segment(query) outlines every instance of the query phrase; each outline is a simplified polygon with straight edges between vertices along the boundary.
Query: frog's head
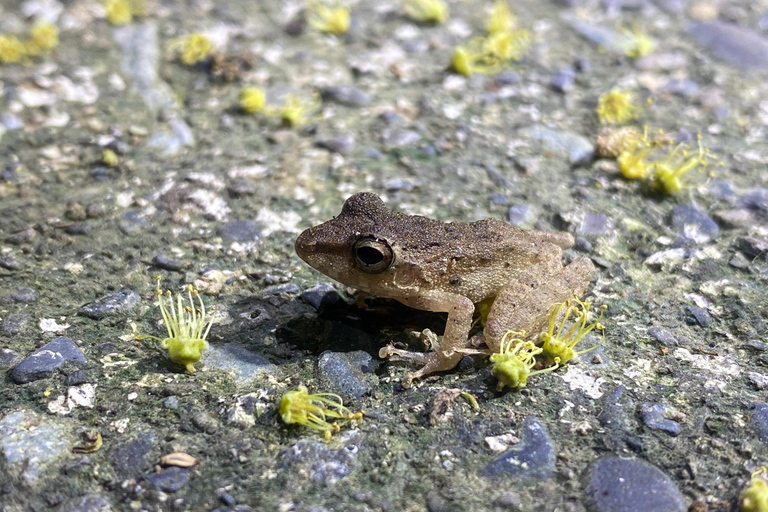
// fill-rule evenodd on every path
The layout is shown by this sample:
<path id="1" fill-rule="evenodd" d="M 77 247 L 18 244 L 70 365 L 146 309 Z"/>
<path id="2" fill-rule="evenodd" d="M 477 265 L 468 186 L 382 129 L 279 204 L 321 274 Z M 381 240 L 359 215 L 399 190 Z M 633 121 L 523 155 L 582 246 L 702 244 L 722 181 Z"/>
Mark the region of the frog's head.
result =
<path id="1" fill-rule="evenodd" d="M 388 210 L 382 200 L 374 193 L 359 193 L 347 199 L 340 214 L 329 221 L 305 230 L 296 240 L 295 249 L 298 255 L 312 267 L 342 283 L 361 290 L 379 294 L 393 286 L 400 287 L 409 284 L 403 281 L 406 276 L 403 269 L 397 269 L 397 255 L 396 230 L 392 230 L 390 221 L 398 215 Z"/>

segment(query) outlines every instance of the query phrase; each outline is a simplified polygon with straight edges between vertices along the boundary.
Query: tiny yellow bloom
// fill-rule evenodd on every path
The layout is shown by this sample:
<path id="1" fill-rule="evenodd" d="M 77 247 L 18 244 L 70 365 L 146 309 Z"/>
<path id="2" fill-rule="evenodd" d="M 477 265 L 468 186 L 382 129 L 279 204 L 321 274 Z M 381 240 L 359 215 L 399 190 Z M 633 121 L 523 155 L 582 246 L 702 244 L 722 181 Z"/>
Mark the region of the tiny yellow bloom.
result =
<path id="1" fill-rule="evenodd" d="M 513 14 L 505 0 L 496 0 L 486 23 L 486 29 L 489 35 L 504 32 L 511 32 L 516 29 L 518 22 L 517 17 Z"/>
<path id="2" fill-rule="evenodd" d="M 747 488 L 742 491 L 739 499 L 741 512 L 762 512 L 768 510 L 768 484 L 763 478 L 766 472 L 766 467 L 760 469 L 752 473 L 750 484 Z"/>
<path id="3" fill-rule="evenodd" d="M 300 386 L 295 390 L 289 391 L 283 394 L 278 407 L 278 411 L 284 423 L 289 424 L 299 424 L 317 430 L 325 432 L 327 439 L 332 431 L 339 431 L 342 424 L 354 420 L 361 420 L 364 412 L 353 413 L 343 405 L 343 401 L 338 395 L 330 393 L 322 393 L 310 394 L 305 386 Z"/>
<path id="4" fill-rule="evenodd" d="M 444 0 L 404 0 L 404 9 L 407 15 L 412 19 L 421 23 L 436 23 L 443 24 L 448 20 L 449 14 L 449 8 L 447 4 Z"/>
<path id="5" fill-rule="evenodd" d="M 707 161 L 711 156 L 704 148 L 701 142 L 701 138 L 699 135 L 698 144 L 698 152 L 693 155 L 689 155 L 688 146 L 684 144 L 680 144 L 673 149 L 668 155 L 660 160 L 653 163 L 651 180 L 654 187 L 659 191 L 666 194 L 674 194 L 679 192 L 685 188 L 683 178 L 691 171 L 697 167 L 705 165 Z"/>
<path id="6" fill-rule="evenodd" d="M 102 150 L 101 159 L 102 163 L 107 166 L 112 167 L 117 166 L 120 162 L 118 155 L 114 151 L 109 149 Z"/>
<path id="7" fill-rule="evenodd" d="M 169 289 L 164 294 L 159 285 L 161 278 L 157 277 L 158 285 L 157 294 L 159 307 L 168 335 L 165 339 L 149 335 L 142 335 L 138 338 L 148 338 L 160 341 L 161 347 L 168 350 L 170 360 L 175 363 L 184 366 L 188 373 L 193 374 L 195 370 L 193 365 L 201 359 L 203 351 L 209 348 L 206 338 L 215 320 L 211 315 L 207 315 L 204 303 L 198 292 L 191 286 L 186 287 L 189 305 L 184 305 L 182 295 L 177 293 L 174 301 L 173 295 Z M 197 306 L 193 297 L 197 298 Z"/>
<path id="8" fill-rule="evenodd" d="M 316 110 L 320 108 L 320 101 L 317 95 L 313 96 L 311 100 L 303 100 L 298 96 L 294 94 L 288 94 L 285 99 L 285 104 L 275 110 L 277 114 L 282 120 L 284 124 L 291 128 L 295 128 L 304 124 L 308 121 L 308 113 Z"/>
<path id="9" fill-rule="evenodd" d="M 105 7 L 106 13 L 106 18 L 109 23 L 116 26 L 125 25 L 131 22 L 133 17 L 133 12 L 131 4 L 128 0 L 107 0 Z"/>
<path id="10" fill-rule="evenodd" d="M 588 352 L 596 348 L 600 343 L 582 351 L 574 351 L 575 346 L 588 334 L 596 329 L 603 332 L 604 328 L 600 321 L 607 306 L 601 306 L 599 318 L 594 323 L 588 323 L 590 304 L 588 300 L 582 301 L 574 299 L 553 305 L 550 309 L 548 331 L 539 335 L 539 340 L 543 341 L 542 350 L 550 361 L 557 361 L 561 364 L 567 364 L 575 355 Z M 564 332 L 565 327 L 568 323 L 572 325 Z M 559 328 L 557 325 L 558 319 L 560 319 Z"/>
<path id="11" fill-rule="evenodd" d="M 181 62 L 187 65 L 193 65 L 205 59 L 211 54 L 213 47 L 209 38 L 199 33 L 192 33 L 181 41 L 181 49 L 180 58 Z"/>
<path id="12" fill-rule="evenodd" d="M 347 32 L 351 19 L 349 10 L 344 6 L 333 3 L 326 3 L 321 0 L 310 1 L 307 7 L 306 16 L 307 22 L 314 28 L 320 31 L 334 35 L 340 35 Z"/>
<path id="13" fill-rule="evenodd" d="M 636 117 L 638 110 L 637 106 L 633 102 L 631 94 L 617 89 L 613 89 L 600 95 L 596 111 L 601 121 L 614 124 L 617 123 L 624 123 Z"/>
<path id="14" fill-rule="evenodd" d="M 239 99 L 239 103 L 242 110 L 247 113 L 263 112 L 266 106 L 266 95 L 261 89 L 254 87 L 246 87 L 240 92 Z"/>
<path id="15" fill-rule="evenodd" d="M 26 54 L 33 56 L 38 56 L 54 48 L 58 43 L 58 30 L 55 25 L 46 22 L 42 22 L 34 25 L 31 30 L 29 39 L 25 42 Z"/>
<path id="16" fill-rule="evenodd" d="M 521 388 L 526 386 L 528 377 L 537 374 L 553 371 L 559 367 L 559 359 L 555 359 L 555 365 L 546 369 L 531 371 L 536 363 L 535 356 L 543 352 L 542 348 L 536 346 L 533 342 L 524 340 L 516 336 L 525 336 L 525 332 L 507 331 L 502 338 L 499 352 L 491 355 L 490 360 L 493 364 L 492 374 L 498 378 L 497 390 L 501 391 L 505 386 L 512 388 Z"/>
<path id="17" fill-rule="evenodd" d="M 0 63 L 19 63 L 26 55 L 25 45 L 17 38 L 13 36 L 0 35 Z"/>

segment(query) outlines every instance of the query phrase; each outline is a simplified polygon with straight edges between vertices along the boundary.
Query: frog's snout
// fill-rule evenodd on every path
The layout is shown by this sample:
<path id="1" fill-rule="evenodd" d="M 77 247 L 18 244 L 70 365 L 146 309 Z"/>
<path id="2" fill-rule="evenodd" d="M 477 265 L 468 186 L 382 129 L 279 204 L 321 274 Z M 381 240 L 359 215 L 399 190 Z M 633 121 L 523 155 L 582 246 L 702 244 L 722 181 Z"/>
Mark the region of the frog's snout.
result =
<path id="1" fill-rule="evenodd" d="M 316 240 L 312 237 L 311 228 L 302 232 L 297 238 L 295 244 L 295 251 L 299 257 L 306 261 L 306 256 L 310 253 L 314 252 L 316 245 Z"/>

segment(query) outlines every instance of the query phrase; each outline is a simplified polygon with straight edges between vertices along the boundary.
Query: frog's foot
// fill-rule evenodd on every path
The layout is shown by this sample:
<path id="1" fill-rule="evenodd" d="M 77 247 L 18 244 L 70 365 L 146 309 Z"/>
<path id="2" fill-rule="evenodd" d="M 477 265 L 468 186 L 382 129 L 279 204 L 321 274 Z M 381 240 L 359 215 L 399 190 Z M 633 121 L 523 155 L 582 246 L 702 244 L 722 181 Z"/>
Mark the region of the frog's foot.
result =
<path id="1" fill-rule="evenodd" d="M 395 356 L 397 360 L 400 360 L 415 364 L 428 364 L 430 357 L 435 355 L 434 353 L 414 352 L 395 348 L 392 343 L 380 349 L 379 354 L 379 358 L 386 359 Z"/>
<path id="2" fill-rule="evenodd" d="M 379 350 L 379 356 L 384 359 L 395 355 L 398 359 L 419 364 L 423 364 L 422 368 L 407 375 L 402 382 L 402 386 L 407 389 L 411 387 L 413 381 L 437 372 L 450 370 L 455 367 L 463 356 L 463 353 L 456 351 L 447 357 L 441 356 L 435 352 L 425 353 L 408 351 L 394 348 L 391 344 Z"/>

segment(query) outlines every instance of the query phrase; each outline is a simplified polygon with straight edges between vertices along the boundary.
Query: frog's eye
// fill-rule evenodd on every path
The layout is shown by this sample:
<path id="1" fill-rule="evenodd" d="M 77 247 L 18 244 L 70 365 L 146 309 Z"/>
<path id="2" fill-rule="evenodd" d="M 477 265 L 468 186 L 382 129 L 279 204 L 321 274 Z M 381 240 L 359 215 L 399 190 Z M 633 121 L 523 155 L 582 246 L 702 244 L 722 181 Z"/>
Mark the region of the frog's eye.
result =
<path id="1" fill-rule="evenodd" d="M 357 267 L 365 272 L 374 274 L 383 272 L 393 264 L 395 258 L 393 250 L 386 240 L 371 236 L 365 236 L 357 240 L 353 246 L 353 254 Z"/>

